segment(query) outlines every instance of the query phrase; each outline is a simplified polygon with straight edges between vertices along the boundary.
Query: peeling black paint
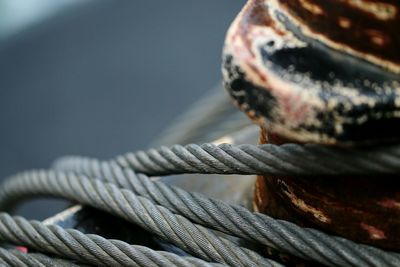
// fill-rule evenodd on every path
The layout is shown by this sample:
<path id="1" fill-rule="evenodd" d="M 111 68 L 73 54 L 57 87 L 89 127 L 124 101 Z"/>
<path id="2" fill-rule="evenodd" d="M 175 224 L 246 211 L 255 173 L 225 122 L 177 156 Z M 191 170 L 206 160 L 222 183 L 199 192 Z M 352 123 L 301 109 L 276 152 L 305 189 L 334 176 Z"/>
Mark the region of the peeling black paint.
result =
<path id="1" fill-rule="evenodd" d="M 226 55 L 223 60 L 224 69 L 227 71 L 229 77 L 225 82 L 225 87 L 228 91 L 233 99 L 235 99 L 236 103 L 240 106 L 244 104 L 248 104 L 248 107 L 243 109 L 245 112 L 254 111 L 256 117 L 264 117 L 269 120 L 273 120 L 276 118 L 273 114 L 273 109 L 277 104 L 276 99 L 266 90 L 261 87 L 257 86 L 246 80 L 245 75 L 240 69 L 239 67 L 233 64 L 233 57 L 230 55 Z"/>

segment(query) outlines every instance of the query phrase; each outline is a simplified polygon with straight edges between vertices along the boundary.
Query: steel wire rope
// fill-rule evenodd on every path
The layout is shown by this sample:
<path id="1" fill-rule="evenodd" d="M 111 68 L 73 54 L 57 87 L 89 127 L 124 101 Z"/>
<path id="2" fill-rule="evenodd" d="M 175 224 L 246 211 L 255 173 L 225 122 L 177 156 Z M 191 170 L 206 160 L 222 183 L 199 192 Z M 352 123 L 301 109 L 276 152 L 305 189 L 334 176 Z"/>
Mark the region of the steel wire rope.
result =
<path id="1" fill-rule="evenodd" d="M 348 166 L 347 173 L 355 170 L 354 166 L 363 166 L 372 159 L 371 155 L 378 156 L 378 163 L 362 169 L 356 169 L 356 173 L 362 173 L 366 170 L 378 173 L 394 173 L 398 167 L 394 164 L 399 154 L 398 148 L 378 148 L 366 155 L 361 151 L 345 149 L 328 149 L 310 145 L 303 146 L 295 145 L 278 146 L 270 145 L 257 146 L 245 145 L 233 146 L 225 144 L 220 145 L 206 144 L 201 146 L 195 145 L 181 146 L 177 145 L 170 148 L 153 149 L 147 153 L 143 151 L 129 154 L 124 157 L 118 157 L 115 162 L 107 163 L 113 165 L 113 168 L 127 167 L 150 174 L 196 173 L 265 173 L 278 174 L 282 173 L 299 174 L 310 174 L 310 167 L 306 168 L 294 164 L 288 159 L 297 158 L 302 155 L 306 158 L 320 158 L 316 155 L 331 155 L 320 170 L 325 174 L 330 174 L 333 166 L 338 166 L 337 162 L 331 165 L 329 159 L 337 160 L 345 155 L 360 158 L 356 162 L 346 165 L 346 161 L 341 162 L 342 166 Z M 325 240 L 325 235 L 317 231 L 310 229 L 301 230 L 288 228 L 278 228 L 291 223 L 273 221 L 271 225 L 278 223 L 274 229 L 276 246 L 282 250 L 307 259 L 312 254 L 312 259 L 332 265 L 339 256 L 342 266 L 351 265 L 361 262 L 371 266 L 377 266 L 381 263 L 392 266 L 399 266 L 398 254 L 392 253 L 383 253 L 379 250 L 365 246 L 355 246 L 351 244 L 344 248 L 342 243 L 348 241 L 338 238 L 336 243 L 329 239 Z M 248 211 L 234 206 L 230 211 L 228 206 L 221 202 L 204 202 L 204 198 L 199 197 L 195 194 L 183 195 L 181 191 L 175 189 L 170 192 L 169 203 L 173 203 L 172 209 L 178 210 L 193 220 L 201 221 L 205 224 L 211 222 L 211 226 L 223 231 L 237 235 L 243 238 L 251 238 L 262 243 L 266 240 L 269 246 L 270 239 L 258 240 L 257 236 L 242 221 L 246 220 L 248 225 L 252 224 L 262 226 L 266 222 L 249 219 Z M 86 184 L 79 179 L 75 181 L 84 189 L 81 193 L 87 194 L 93 202 L 104 201 L 112 204 L 112 198 L 106 190 L 108 200 L 89 193 L 92 188 L 85 188 Z M 85 162 L 85 159 L 74 158 L 59 161 L 54 165 L 59 168 L 69 168 L 76 171 L 76 167 L 70 167 L 80 161 Z M 206 210 L 211 212 L 211 216 L 194 216 L 187 212 L 197 200 L 197 211 Z M 23 184 L 13 183 L 19 186 L 8 187 L 8 195 L 18 196 L 22 187 L 30 183 Z M 182 207 L 186 207 L 186 213 L 178 209 L 179 205 L 172 201 L 180 194 L 181 198 L 185 197 Z M 129 186 L 125 178 L 119 177 L 119 186 L 124 187 Z M 183 242 L 191 235 L 185 235 L 181 238 L 175 236 L 174 242 Z M 112 174 L 99 171 L 98 177 L 107 176 L 109 181 Z M 282 241 L 276 242 L 281 237 L 291 238 L 292 242 Z M 141 211 L 154 214 L 155 210 L 146 208 Z M 225 215 L 229 221 L 221 219 L 221 211 L 225 211 Z M 153 187 L 152 195 L 148 199 L 155 198 L 156 194 Z M 153 223 L 158 224 L 162 216 L 156 218 Z M 165 230 L 166 225 L 160 224 L 156 225 Z M 163 232 L 167 237 L 174 232 Z M 109 206 L 108 210 L 117 208 L 117 206 Z M 327 252 L 327 246 L 335 249 Z M 326 242 L 325 246 L 315 240 Z M 265 166 L 268 161 L 274 166 Z M 262 228 L 256 228 L 258 235 Z M 25 195 L 29 193 L 31 188 L 26 190 Z M 241 224 L 237 224 L 238 220 L 242 219 Z M 196 248 L 203 248 L 204 243 Z M 381 257 L 374 256 L 378 254 L 384 255 Z M 120 183 L 124 178 L 124 186 Z M 136 177 L 146 177 L 140 174 Z M 303 240 L 309 240 L 306 245 Z M 282 161 L 289 161 L 282 165 Z M 354 261 L 354 252 L 357 256 Z M 241 225 L 240 230 L 236 225 Z M 364 255 L 360 260 L 359 255 Z M 365 157 L 359 157 L 362 153 Z M 92 175 L 96 173 L 85 173 Z M 309 254 L 311 248 L 313 253 Z M 111 182 L 116 182 L 111 178 Z M 192 203 L 188 204 L 189 199 Z M 204 222 L 205 217 L 208 221 Z"/>
<path id="2" fill-rule="evenodd" d="M 219 237 L 206 228 L 192 223 L 183 216 L 175 215 L 165 208 L 154 204 L 146 198 L 135 195 L 131 190 L 121 189 L 113 184 L 102 182 L 96 179 L 89 179 L 83 176 L 71 172 L 67 173 L 50 171 L 31 171 L 12 177 L 3 184 L 0 193 L 0 205 L 4 210 L 11 204 L 23 198 L 39 195 L 62 197 L 100 209 L 125 219 L 136 224 L 187 251 L 207 261 L 213 261 L 234 266 L 282 266 L 269 260 L 250 250 L 236 245 L 227 239 Z"/>
<path id="3" fill-rule="evenodd" d="M 372 147 L 368 151 L 364 148 L 347 148 L 325 147 L 312 144 L 301 145 L 293 144 L 275 145 L 271 144 L 257 145 L 241 144 L 243 145 L 219 144 L 220 145 L 206 143 L 201 145 L 192 144 L 186 145 L 174 145 L 170 147 L 161 147 L 157 149 L 152 149 L 130 153 L 116 157 L 115 161 L 123 167 L 131 168 L 138 172 L 152 176 L 191 173 L 214 174 L 240 174 L 283 175 L 363 175 L 370 176 L 379 174 L 392 175 L 400 172 L 400 159 L 400 145 L 392 147 L 385 146 L 381 147 Z"/>
<path id="4" fill-rule="evenodd" d="M 124 168 L 123 174 L 130 169 L 149 175 L 165 175 L 187 173 L 232 174 L 308 175 L 374 175 L 379 174 L 392 175 L 400 172 L 400 146 L 388 146 L 365 148 L 336 148 L 313 145 L 303 145 L 289 144 L 278 146 L 269 144 L 256 146 L 252 145 L 232 145 L 224 144 L 218 145 L 210 144 L 196 145 L 192 144 L 187 146 L 177 145 L 125 154 L 108 163 L 101 163 L 105 166 L 109 165 L 113 168 Z M 55 167 L 77 171 L 77 165 L 81 164 L 79 172 L 115 183 L 121 187 L 129 188 L 138 194 L 166 206 L 172 211 L 188 217 L 195 222 L 246 239 L 250 239 L 306 259 L 311 259 L 328 265 L 355 266 L 359 265 L 372 266 L 400 266 L 398 253 L 385 252 L 375 248 L 357 244 L 342 238 L 333 238 L 315 230 L 300 228 L 288 222 L 275 220 L 267 221 L 267 216 L 250 212 L 244 208 L 227 205 L 220 201 L 205 198 L 198 194 L 192 194 L 176 188 L 166 186 L 158 182 L 152 183 L 143 175 L 133 173 L 130 178 L 135 177 L 141 183 L 142 188 L 120 175 L 115 176 L 115 172 L 102 170 L 87 169 L 78 161 L 87 162 L 82 158 L 66 158 L 56 162 Z M 187 237 L 196 239 L 189 234 L 191 227 L 182 231 L 183 237 L 175 236 L 174 242 L 185 242 Z M 113 198 L 109 194 L 103 198 L 90 195 L 87 189 L 80 192 L 91 196 L 90 201 L 109 201 Z M 176 226 L 176 224 L 157 224 L 162 217 L 155 217 L 154 225 L 165 230 Z M 20 254 L 3 250 L 4 257 L 21 257 Z M 154 213 L 154 210 L 146 206 L 140 212 Z M 13 188 L 8 193 L 18 195 L 20 188 Z M 260 257 L 250 253 L 249 262 Z M 220 244 L 234 245 L 222 238 Z M 201 252 L 206 242 L 196 246 Z M 123 210 L 124 216 L 130 216 L 129 212 Z M 169 231 L 161 233 L 165 235 L 174 234 Z M 67 167 L 73 160 L 75 165 Z M 108 206 L 109 210 L 118 206 Z M 199 232 L 208 237 L 207 232 Z M 33 193 L 26 190 L 27 195 Z"/>
<path id="5" fill-rule="evenodd" d="M 0 248 L 0 266 L 8 266 L 31 267 L 77 267 L 83 265 L 78 265 L 70 261 L 67 261 L 63 259 L 57 259 L 53 257 L 49 257 L 49 256 L 37 253 L 26 253 L 19 251 L 15 249 L 8 249 Z"/>
<path id="6" fill-rule="evenodd" d="M 146 197 L 158 204 L 163 205 L 172 211 L 180 214 L 197 223 L 249 240 L 261 243 L 302 258 L 319 262 L 331 266 L 352 266 L 356 265 L 371 266 L 380 266 L 383 262 L 388 266 L 400 266 L 400 254 L 390 253 L 365 245 L 360 245 L 345 239 L 327 235 L 312 229 L 301 228 L 291 223 L 274 219 L 262 214 L 251 212 L 243 207 L 230 205 L 218 200 L 207 198 L 197 193 L 191 193 L 175 187 L 167 185 L 159 181 L 152 181 L 145 175 L 136 173 L 130 169 L 123 169 L 115 162 L 101 162 L 97 160 L 80 157 L 63 158 L 55 163 L 55 168 L 65 171 L 73 171 L 112 183 L 120 187 L 129 189 L 141 196 Z"/>
<path id="7" fill-rule="evenodd" d="M 219 264 L 210 263 L 191 257 L 181 257 L 171 253 L 159 251 L 154 251 L 145 247 L 132 245 L 126 243 L 118 240 L 108 240 L 100 236 L 92 234 L 84 234 L 77 230 L 71 229 L 66 230 L 56 225 L 46 225 L 37 221 L 29 221 L 21 217 L 12 217 L 5 213 L 0 213 L 0 240 L 9 242 L 34 248 L 40 251 L 63 257 L 67 257 L 80 263 L 93 264 L 97 266 L 141 266 L 145 267 L 150 266 L 180 266 L 184 267 L 195 266 L 201 267 L 224 266 Z M 10 258 L 16 258 L 27 263 L 31 260 L 33 261 L 31 266 L 37 266 L 47 262 L 53 266 L 69 266 L 65 260 L 53 260 L 47 256 L 14 252 L 7 252 L 3 250 L 0 255 Z M 41 264 L 35 265 L 36 261 Z"/>

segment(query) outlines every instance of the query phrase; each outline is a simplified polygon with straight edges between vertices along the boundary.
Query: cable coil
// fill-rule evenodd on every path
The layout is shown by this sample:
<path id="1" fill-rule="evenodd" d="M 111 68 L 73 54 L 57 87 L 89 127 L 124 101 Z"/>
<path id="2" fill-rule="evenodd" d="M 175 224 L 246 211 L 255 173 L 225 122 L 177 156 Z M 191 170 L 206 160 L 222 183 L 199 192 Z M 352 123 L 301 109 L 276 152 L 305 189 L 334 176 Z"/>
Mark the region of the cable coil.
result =
<path id="1" fill-rule="evenodd" d="M 298 174 L 305 175 L 320 174 L 335 175 L 339 173 L 368 174 L 390 174 L 399 171 L 399 147 L 378 148 L 368 153 L 358 150 L 325 148 L 314 145 L 287 145 L 279 146 L 269 145 L 255 146 L 249 145 L 205 144 L 200 146 L 196 145 L 164 147 L 125 155 L 106 162 L 79 157 L 66 157 L 55 162 L 53 171 L 30 171 L 9 178 L 0 189 L 0 209 L 7 210 L 18 201 L 31 197 L 44 195 L 65 198 L 106 211 L 138 225 L 190 253 L 193 257 L 180 257 L 170 253 L 153 251 L 147 248 L 127 244 L 121 241 L 110 240 L 94 235 L 86 235 L 74 230 L 65 230 L 57 226 L 46 226 L 39 222 L 29 222 L 19 217 L 13 218 L 6 214 L 0 214 L 0 241 L 23 245 L 39 252 L 73 260 L 77 264 L 136 266 L 281 266 L 280 264 L 232 241 L 229 236 L 237 237 L 255 243 L 264 245 L 309 261 L 313 261 L 328 266 L 400 266 L 400 254 L 385 251 L 338 237 L 330 236 L 313 229 L 303 228 L 288 222 L 274 219 L 266 215 L 251 212 L 243 207 L 227 204 L 219 200 L 209 198 L 197 193 L 192 193 L 151 179 L 147 175 L 164 175 L 188 173 L 241 174 Z M 0 255 L 7 264 L 14 258 L 27 266 L 52 266 L 52 261 L 36 256 L 2 249 Z M 27 265 L 27 256 L 36 259 L 36 264 Z M 311 165 L 309 158 L 315 159 Z"/>

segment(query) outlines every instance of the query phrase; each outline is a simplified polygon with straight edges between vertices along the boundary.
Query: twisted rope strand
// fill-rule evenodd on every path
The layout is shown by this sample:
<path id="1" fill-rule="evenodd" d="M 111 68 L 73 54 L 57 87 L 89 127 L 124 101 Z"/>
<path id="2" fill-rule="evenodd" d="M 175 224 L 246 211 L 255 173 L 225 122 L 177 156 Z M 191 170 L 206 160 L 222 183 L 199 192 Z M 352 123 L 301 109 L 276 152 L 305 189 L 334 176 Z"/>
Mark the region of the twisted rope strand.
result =
<path id="1" fill-rule="evenodd" d="M 392 147 L 378 147 L 367 150 L 360 148 L 345 148 L 323 147 L 311 144 L 306 145 L 288 144 L 278 146 L 270 144 L 256 146 L 247 144 L 241 145 L 220 144 L 222 145 L 206 144 L 200 145 L 190 144 L 185 146 L 175 145 L 169 148 L 165 147 L 130 153 L 117 157 L 115 161 L 123 167 L 128 167 L 148 175 L 166 175 L 187 173 L 238 174 L 289 175 L 365 175 L 369 176 L 380 174 L 390 175 L 400 173 L 400 146 Z"/>
<path id="2" fill-rule="evenodd" d="M 184 267 L 193 266 L 206 267 L 223 265 L 208 263 L 198 259 L 189 257 L 180 257 L 174 254 L 165 252 L 157 252 L 142 246 L 134 246 L 118 240 L 107 240 L 97 235 L 89 234 L 84 234 L 79 231 L 73 229 L 65 230 L 59 226 L 53 225 L 47 226 L 40 222 L 36 221 L 28 221 L 21 217 L 12 217 L 5 213 L 0 213 L 0 240 L 30 247 L 40 251 L 62 256 L 89 264 L 94 264 L 98 266 L 180 266 Z M 38 265 L 31 264 L 27 266 L 41 266 L 43 259 L 40 263 L 37 257 L 22 253 L 28 257 L 24 257 L 17 253 L 13 253 L 9 256 L 14 257 L 18 254 L 18 259 L 25 262 L 32 258 L 32 264 L 36 259 Z M 2 254 L 7 254 L 3 250 Z"/>
<path id="3" fill-rule="evenodd" d="M 50 171 L 31 171 L 8 179 L 1 189 L 0 196 L 0 206 L 4 208 L 21 198 L 37 195 L 47 195 L 67 198 L 103 210 L 137 224 L 150 232 L 154 233 L 194 255 L 206 260 L 236 266 L 281 266 L 274 262 L 266 259 L 248 249 L 240 247 L 225 239 L 217 236 L 204 227 L 192 223 L 187 219 L 179 215 L 174 215 L 167 209 L 161 206 L 155 205 L 147 199 L 136 195 L 131 190 L 121 189 L 112 184 L 104 183 L 98 180 L 91 180 L 73 173 L 65 173 Z"/>
<path id="4" fill-rule="evenodd" d="M 11 251 L 1 248 L 0 249 L 0 262 L 1 266 L 23 266 L 21 267 L 30 266 L 37 266 L 42 267 L 47 266 L 38 260 L 28 254 L 23 253 L 15 251 Z"/>
<path id="5" fill-rule="evenodd" d="M 41 254 L 35 253 L 24 253 L 14 249 L 10 250 L 5 250 L 7 249 L 0 248 L 0 266 L 23 267 L 79 267 L 75 263 L 62 259 L 58 259 Z"/>
<path id="6" fill-rule="evenodd" d="M 136 173 L 130 169 L 123 169 L 114 162 L 101 162 L 97 160 L 80 157 L 71 157 L 57 162 L 57 169 L 65 171 L 74 171 L 88 176 L 106 181 L 131 190 L 138 195 L 145 197 L 195 222 L 241 238 L 257 242 L 308 260 L 313 260 L 329 266 L 379 266 L 383 263 L 387 266 L 400 266 L 400 255 L 383 251 L 366 245 L 360 245 L 346 239 L 330 236 L 312 229 L 301 228 L 294 224 L 274 219 L 262 214 L 251 212 L 243 207 L 230 205 L 218 200 L 208 198 L 196 193 L 190 193 L 173 186 L 169 186 L 159 181 L 152 181 L 145 175 Z"/>
<path id="7" fill-rule="evenodd" d="M 263 244 L 305 259 L 310 259 L 329 266 L 400 266 L 400 255 L 364 245 L 360 245 L 342 238 L 329 236 L 313 229 L 301 228 L 291 223 L 273 219 L 267 216 L 251 212 L 241 207 L 228 205 L 218 200 L 206 198 L 199 194 L 186 192 L 180 189 L 168 186 L 158 181 L 153 182 L 143 174 L 136 174 L 133 170 L 150 175 L 191 173 L 289 175 L 358 175 L 395 174 L 400 171 L 400 147 L 379 147 L 366 151 L 362 149 L 343 149 L 323 147 L 315 145 L 301 145 L 289 144 L 280 146 L 270 145 L 255 146 L 249 145 L 221 145 L 205 144 L 200 146 L 195 145 L 164 147 L 131 153 L 119 157 L 114 161 L 102 162 L 80 158 L 65 158 L 56 162 L 55 167 L 61 170 L 72 171 L 103 180 L 117 185 L 107 184 L 72 173 L 48 172 L 32 172 L 17 176 L 5 183 L 0 193 L 0 204 L 7 206 L 19 199 L 36 195 L 61 196 L 99 208 L 138 224 L 144 228 L 177 245 L 183 249 L 206 260 L 237 266 L 279 266 L 274 262 L 266 259 L 248 249 L 240 247 L 228 240 L 217 236 L 204 227 L 191 223 L 188 219 L 194 222 L 232 235 Z M 15 236 L 30 238 L 37 248 L 41 242 L 53 243 L 70 241 L 70 246 L 66 247 L 54 245 L 49 249 L 51 253 L 58 255 L 68 254 L 71 258 L 79 252 L 88 260 L 102 262 L 107 265 L 125 265 L 124 253 L 119 247 L 105 247 L 101 244 L 79 237 L 72 239 L 63 232 L 52 232 L 41 228 L 42 233 L 27 223 Z M 30 254 L 25 257 L 20 254 L 2 250 L 0 256 L 5 255 L 0 263 L 6 264 L 14 258 L 17 262 L 25 265 Z M 184 266 L 178 258 L 168 259 L 168 264 Z M 135 254 L 136 261 L 143 262 L 145 254 Z M 158 258 L 154 258 L 157 263 L 164 263 Z M 11 230 L 0 227 L 0 231 Z M 42 264 L 39 258 L 37 264 Z"/>

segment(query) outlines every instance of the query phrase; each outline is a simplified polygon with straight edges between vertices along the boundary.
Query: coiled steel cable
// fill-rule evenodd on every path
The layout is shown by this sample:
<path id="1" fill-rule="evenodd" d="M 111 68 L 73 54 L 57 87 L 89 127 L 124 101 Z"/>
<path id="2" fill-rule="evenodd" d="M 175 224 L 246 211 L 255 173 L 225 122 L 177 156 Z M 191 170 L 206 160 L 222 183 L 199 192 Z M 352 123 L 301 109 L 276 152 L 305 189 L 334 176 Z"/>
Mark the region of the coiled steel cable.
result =
<path id="1" fill-rule="evenodd" d="M 0 213 L 0 240 L 26 246 L 32 247 L 39 251 L 69 258 L 81 263 L 92 264 L 98 266 L 141 266 L 145 267 L 152 266 L 180 266 L 184 267 L 195 266 L 201 267 L 224 266 L 219 264 L 213 264 L 191 257 L 180 257 L 174 254 L 166 252 L 159 252 L 140 246 L 134 246 L 118 240 L 108 240 L 97 235 L 89 234 L 84 234 L 79 231 L 73 229 L 65 230 L 59 226 L 53 225 L 47 226 L 40 222 L 36 221 L 28 221 L 20 217 L 12 217 L 4 213 Z M 34 264 L 36 260 L 39 265 L 45 263 L 44 258 L 15 252 L 8 257 L 16 258 L 27 263 L 31 260 Z M 0 251 L 0 256 L 7 256 L 5 251 Z M 58 266 L 62 266 L 66 262 L 57 262 Z M 13 262 L 10 258 L 9 262 Z M 49 259 L 48 262 L 53 263 Z"/>
<path id="2" fill-rule="evenodd" d="M 130 190 L 187 217 L 194 222 L 237 236 L 264 244 L 303 258 L 312 260 L 331 266 L 400 266 L 400 256 L 396 253 L 385 252 L 368 246 L 359 245 L 341 238 L 331 237 L 312 229 L 303 229 L 291 223 L 272 219 L 264 215 L 254 214 L 242 208 L 225 204 L 220 201 L 205 198 L 198 194 L 188 193 L 175 188 L 166 186 L 159 182 L 152 183 L 146 176 L 129 171 L 129 168 L 150 175 L 163 175 L 185 173 L 301 175 L 319 175 L 360 174 L 364 175 L 387 174 L 396 174 L 400 169 L 399 159 L 400 151 L 399 146 L 387 147 L 378 147 L 367 150 L 361 149 L 330 148 L 313 145 L 297 145 L 291 144 L 279 146 L 271 145 L 221 145 L 205 144 L 200 146 L 196 145 L 165 147 L 127 154 L 107 163 L 101 163 L 80 158 L 62 159 L 55 164 L 56 168 L 74 171 L 115 183 L 120 187 L 129 188 L 121 190 L 112 185 L 93 181 L 72 173 L 34 172 L 15 177 L 6 183 L 0 196 L 0 204 L 8 204 L 21 197 L 39 194 L 45 194 L 65 197 L 103 209 L 137 223 L 204 259 L 237 266 L 241 263 L 248 266 L 259 264 L 278 265 L 245 248 L 238 247 L 226 239 L 218 237 L 204 228 L 192 224 L 182 216 L 175 216 L 163 207 L 154 205 L 146 199 L 134 196 Z M 125 206 L 128 196 L 129 202 L 135 200 L 135 209 Z M 143 221 L 136 213 L 151 217 L 151 221 Z M 171 220 L 172 224 L 164 220 Z"/>
<path id="3" fill-rule="evenodd" d="M 102 182 L 96 179 L 89 179 L 84 176 L 69 172 L 69 173 L 49 171 L 34 171 L 23 173 L 10 178 L 3 185 L 0 190 L 0 207 L 4 209 L 24 198 L 36 195 L 44 195 L 62 197 L 94 207 L 125 219 L 140 226 L 148 231 L 156 234 L 165 240 L 174 244 L 186 251 L 207 261 L 227 264 L 231 266 L 282 266 L 275 262 L 267 259 L 248 249 L 238 246 L 225 238 L 219 237 L 206 228 L 192 223 L 183 216 L 175 215 L 164 207 L 154 204 L 146 198 L 135 195 L 131 190 L 120 189 L 113 184 Z"/>
<path id="4" fill-rule="evenodd" d="M 7 249 L 0 248 L 0 266 L 7 266 L 30 267 L 79 267 L 75 264 L 73 262 L 60 259 L 56 259 L 52 257 L 48 257 L 48 256 L 36 253 L 24 253 L 20 251 L 14 249 L 10 250 L 5 250 Z"/>
<path id="5" fill-rule="evenodd" d="M 116 161 L 123 167 L 131 168 L 140 173 L 151 175 L 164 175 L 190 173 L 215 174 L 245 174 L 280 175 L 363 175 L 370 176 L 380 174 L 390 175 L 400 173 L 400 146 L 382 147 L 374 147 L 367 150 L 362 148 L 343 148 L 325 147 L 311 144 L 303 145 L 292 144 L 278 145 L 267 144 L 258 146 L 245 144 L 241 145 L 219 144 L 221 145 L 207 144 L 200 145 L 190 144 L 185 146 L 179 145 L 168 147 L 164 146 L 158 149 L 152 149 L 130 153 L 117 157 Z"/>
<path id="6" fill-rule="evenodd" d="M 256 265 L 258 260 L 263 264 L 279 265 L 232 243 L 199 226 L 186 229 L 191 222 L 178 220 L 183 216 L 195 223 L 254 242 L 263 244 L 302 258 L 311 260 L 330 266 L 400 266 L 400 254 L 387 252 L 368 246 L 356 244 L 343 238 L 333 237 L 312 229 L 301 228 L 291 223 L 279 220 L 213 199 L 166 185 L 159 181 L 152 181 L 145 175 L 165 175 L 187 173 L 297 175 L 357 175 L 398 174 L 400 170 L 400 146 L 363 148 L 352 149 L 324 147 L 316 145 L 301 145 L 289 144 L 278 146 L 268 144 L 259 146 L 245 145 L 236 146 L 206 144 L 165 147 L 123 155 L 110 162 L 100 162 L 79 157 L 65 158 L 56 162 L 55 168 L 65 171 L 74 171 L 74 173 L 33 172 L 10 182 L 0 193 L 0 204 L 10 204 L 21 197 L 42 194 L 65 197 L 96 206 L 137 223 L 142 215 L 150 216 L 154 220 L 138 222 L 142 227 L 150 227 L 160 235 L 170 235 L 172 242 L 181 242 L 181 246 L 190 251 L 197 250 L 198 255 L 209 261 L 214 257 L 227 264 L 238 266 L 235 257 L 226 262 L 224 257 L 229 257 L 238 249 L 249 265 Z M 85 235 L 75 230 L 64 230 L 56 226 L 46 226 L 39 222 L 31 222 L 0 213 L 0 240 L 31 247 L 46 253 L 82 260 L 99 265 L 125 263 L 129 266 L 186 266 L 190 265 L 207 266 L 212 264 L 193 258 L 182 258 L 171 253 L 154 251 L 142 247 L 129 245 L 120 241 L 108 240 L 95 235 Z M 212 127 L 229 131 L 229 127 L 221 123 L 233 124 L 233 129 L 240 127 L 242 114 L 234 115 L 227 121 L 226 116 L 236 111 L 222 92 L 218 90 L 214 95 L 207 96 L 180 118 L 163 134 L 157 144 L 183 143 L 208 140 L 208 136 L 219 136 L 211 131 Z M 75 266 L 70 262 L 35 253 L 25 253 L 0 248 L 0 266 Z M 111 183 L 123 189 L 97 181 L 81 180 L 79 174 Z M 200 229 L 194 237 L 186 235 L 194 228 Z M 165 214 L 161 205 L 171 211 L 165 219 Z M 173 218 L 172 225 L 161 222 Z M 143 198 L 127 194 L 129 190 Z M 104 191 L 90 192 L 103 186 Z M 182 215 L 176 218 L 172 213 Z M 130 206 L 125 203 L 138 205 Z"/>
<path id="7" fill-rule="evenodd" d="M 139 195 L 150 199 L 156 203 L 164 206 L 172 211 L 188 218 L 192 221 L 238 237 L 263 244 L 307 260 L 315 261 L 328 266 L 383 266 L 400 266 L 400 254 L 390 253 L 365 245 L 360 245 L 345 239 L 327 235 L 312 229 L 303 228 L 291 223 L 274 219 L 265 215 L 251 212 L 243 207 L 230 205 L 218 200 L 207 198 L 197 193 L 190 193 L 178 188 L 167 185 L 159 181 L 152 181 L 145 175 L 136 173 L 130 169 L 123 169 L 114 162 L 101 162 L 97 160 L 80 157 L 63 158 L 55 163 L 55 168 L 65 171 L 73 171 L 116 184 L 120 187 L 129 189 Z"/>

